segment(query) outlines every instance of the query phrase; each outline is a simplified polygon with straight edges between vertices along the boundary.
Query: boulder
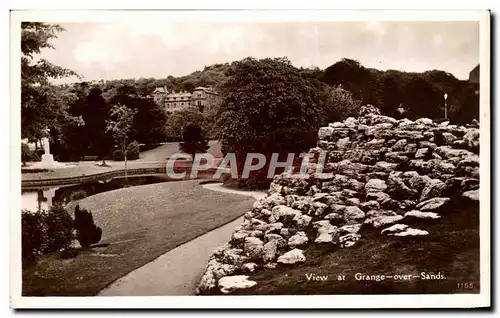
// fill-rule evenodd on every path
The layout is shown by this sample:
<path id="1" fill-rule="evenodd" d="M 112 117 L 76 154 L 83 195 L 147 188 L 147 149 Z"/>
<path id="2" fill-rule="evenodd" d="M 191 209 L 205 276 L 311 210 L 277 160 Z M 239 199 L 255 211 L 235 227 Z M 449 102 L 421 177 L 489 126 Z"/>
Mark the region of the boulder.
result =
<path id="1" fill-rule="evenodd" d="M 275 259 L 277 255 L 278 245 L 278 240 L 272 240 L 264 244 L 263 248 L 262 259 L 264 263 L 268 263 L 273 261 Z"/>
<path id="2" fill-rule="evenodd" d="M 382 229 L 381 234 L 386 235 L 391 235 L 395 233 L 404 231 L 405 229 L 409 228 L 409 226 L 405 224 L 395 224 L 383 230 Z"/>
<path id="3" fill-rule="evenodd" d="M 227 276 L 222 278 L 218 281 L 218 285 L 222 293 L 227 294 L 232 292 L 238 289 L 244 289 L 249 288 L 254 286 L 258 283 L 257 282 L 249 280 L 248 281 L 249 276 L 243 275 L 237 275 L 233 276 Z"/>
<path id="4" fill-rule="evenodd" d="M 270 223 L 274 223 L 280 221 L 284 222 L 283 223 L 292 221 L 295 216 L 300 215 L 302 214 L 300 210 L 297 210 L 284 205 L 278 205 L 278 206 L 273 207 L 271 216 L 269 217 L 269 221 Z"/>
<path id="5" fill-rule="evenodd" d="M 374 216 L 369 218 L 365 220 L 364 224 L 370 225 L 374 228 L 378 228 L 396 223 L 404 218 L 400 215 L 380 215 L 378 216 Z"/>
<path id="6" fill-rule="evenodd" d="M 312 218 L 312 217 L 309 216 L 304 214 L 299 214 L 301 215 L 295 215 L 294 219 L 293 220 L 295 223 L 297 228 L 300 229 L 306 229 L 308 226 Z"/>
<path id="7" fill-rule="evenodd" d="M 245 240 L 243 252 L 251 259 L 258 259 L 262 256 L 263 248 L 263 244 L 264 244 L 259 238 L 253 237 L 246 237 Z"/>
<path id="8" fill-rule="evenodd" d="M 301 232 L 298 232 L 294 235 L 290 237 L 288 241 L 288 245 L 292 248 L 298 247 L 307 244 L 308 240 L 308 238 L 305 232 L 299 231 Z"/>
<path id="9" fill-rule="evenodd" d="M 416 208 L 422 211 L 430 211 L 438 209 L 450 200 L 450 198 L 434 198 L 423 201 L 416 205 Z"/>
<path id="10" fill-rule="evenodd" d="M 329 139 L 333 134 L 335 129 L 334 128 L 329 126 L 330 127 L 321 127 L 318 131 L 318 136 L 319 140 L 329 140 Z"/>
<path id="11" fill-rule="evenodd" d="M 365 217 L 365 213 L 359 208 L 355 206 L 347 206 L 344 212 L 344 220 L 349 223 L 350 222 L 356 221 Z"/>
<path id="12" fill-rule="evenodd" d="M 282 255 L 278 258 L 277 263 L 291 265 L 289 264 L 293 264 L 305 262 L 306 259 L 304 255 L 302 250 L 296 248 L 290 251 L 289 251 Z"/>
<path id="13" fill-rule="evenodd" d="M 480 199 L 479 193 L 479 189 L 474 190 L 463 192 L 463 196 L 470 199 L 475 201 L 479 201 Z"/>
<path id="14" fill-rule="evenodd" d="M 438 179 L 431 179 L 426 185 L 421 194 L 420 201 L 424 201 L 428 199 L 436 197 L 440 197 L 443 192 L 446 188 L 446 184 L 442 181 Z"/>
<path id="15" fill-rule="evenodd" d="M 356 243 L 361 237 L 361 235 L 356 233 L 349 233 L 345 235 L 340 237 L 339 240 L 339 244 L 341 248 L 345 248 L 350 247 L 356 244 Z"/>
<path id="16" fill-rule="evenodd" d="M 276 241 L 278 248 L 282 248 L 287 246 L 287 241 L 284 237 L 284 236 L 276 234 L 266 234 L 264 238 L 265 242 L 267 242 Z M 283 228 L 282 230 L 281 228 L 280 234 L 284 232 L 285 229 L 288 233 L 288 229 L 287 228 Z"/>
<path id="17" fill-rule="evenodd" d="M 405 219 L 409 219 L 413 218 L 418 219 L 437 219 L 441 217 L 436 213 L 434 212 L 423 212 L 416 210 L 411 210 L 413 211 L 406 212 L 404 216 Z"/>
<path id="18" fill-rule="evenodd" d="M 387 188 L 387 186 L 384 180 L 376 179 L 371 179 L 365 184 L 365 188 L 366 192 L 372 192 L 385 191 Z"/>

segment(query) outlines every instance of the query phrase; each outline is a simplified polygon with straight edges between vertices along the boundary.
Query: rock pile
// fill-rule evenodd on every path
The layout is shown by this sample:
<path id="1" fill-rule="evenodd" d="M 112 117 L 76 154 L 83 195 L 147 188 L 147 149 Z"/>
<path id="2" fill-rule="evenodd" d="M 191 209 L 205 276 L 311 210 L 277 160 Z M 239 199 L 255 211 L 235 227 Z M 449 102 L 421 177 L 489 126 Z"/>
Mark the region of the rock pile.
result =
<path id="1" fill-rule="evenodd" d="M 382 115 L 374 106 L 366 106 L 361 109 L 359 118 L 351 118 L 320 128 L 318 146 L 308 151 L 308 172 L 305 176 L 285 173 L 274 177 L 267 196 L 254 204 L 252 210 L 245 214 L 244 221 L 234 232 L 229 242 L 215 251 L 209 261 L 197 290 L 198 294 L 205 294 L 219 287 L 223 293 L 255 285 L 255 281 L 241 283 L 241 276 L 258 270 L 280 266 L 292 266 L 306 261 L 303 249 L 311 244 L 333 244 L 341 248 L 347 248 L 359 243 L 364 228 L 369 228 L 383 235 L 396 237 L 429 235 L 427 231 L 410 227 L 407 223 L 418 218 L 436 222 L 442 217 L 434 211 L 450 201 L 449 197 L 460 193 L 473 200 L 479 200 L 479 126 L 467 127 L 452 125 L 448 122 L 438 124 L 427 118 L 421 118 L 414 121 L 406 119 L 398 120 Z M 227 286 L 230 281 L 237 281 L 233 286 Z M 321 167 L 323 174 L 316 174 Z M 226 277 L 237 276 L 232 280 Z"/>

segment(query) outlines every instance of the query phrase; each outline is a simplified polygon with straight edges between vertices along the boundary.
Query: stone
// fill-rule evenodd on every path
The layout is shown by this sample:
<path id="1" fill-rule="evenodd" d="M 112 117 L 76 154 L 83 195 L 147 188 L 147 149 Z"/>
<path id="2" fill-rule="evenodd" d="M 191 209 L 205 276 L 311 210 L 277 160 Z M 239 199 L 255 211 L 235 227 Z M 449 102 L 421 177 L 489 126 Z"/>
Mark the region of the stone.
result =
<path id="1" fill-rule="evenodd" d="M 293 219 L 296 215 L 300 215 L 302 214 L 300 210 L 296 210 L 292 208 L 288 207 L 284 205 L 278 205 L 278 206 L 273 207 L 271 216 L 269 217 L 269 221 L 270 223 L 274 223 L 279 221 L 283 221 L 284 222 L 293 220 Z"/>
<path id="2" fill-rule="evenodd" d="M 480 134 L 479 129 L 475 128 L 471 128 L 467 130 L 467 131 L 463 137 L 463 138 L 467 143 L 468 147 L 475 149 L 479 148 L 480 140 L 479 141 L 479 136 Z"/>
<path id="3" fill-rule="evenodd" d="M 350 142 L 349 137 L 345 137 L 338 140 L 336 144 L 336 148 L 342 150 L 346 149 L 349 146 Z"/>
<path id="4" fill-rule="evenodd" d="M 422 211 L 430 211 L 435 210 L 439 208 L 449 201 L 450 201 L 450 198 L 444 197 L 446 198 L 434 198 L 423 201 L 416 205 L 416 208 Z"/>
<path id="5" fill-rule="evenodd" d="M 411 198 L 417 196 L 417 191 L 406 186 L 404 182 L 400 177 L 393 175 L 394 176 L 390 176 L 387 182 L 388 187 L 388 191 L 387 191 L 391 197 L 398 199 L 404 199 Z"/>
<path id="6" fill-rule="evenodd" d="M 383 230 L 382 229 L 381 234 L 390 235 L 395 234 L 393 233 L 401 232 L 408 228 L 409 226 L 405 224 L 395 224 Z"/>
<path id="7" fill-rule="evenodd" d="M 301 232 L 297 232 L 296 234 L 289 238 L 288 243 L 288 245 L 292 248 L 302 246 L 308 243 L 308 238 L 305 232 L 299 231 Z"/>
<path id="8" fill-rule="evenodd" d="M 264 263 L 268 263 L 272 261 L 276 258 L 278 246 L 278 240 L 272 240 L 263 245 L 263 250 L 262 259 Z"/>
<path id="9" fill-rule="evenodd" d="M 406 212 L 404 216 L 405 219 L 411 218 L 424 219 L 437 219 L 441 217 L 436 213 L 434 212 L 423 212 L 416 210 L 411 210 L 413 211 Z"/>
<path id="10" fill-rule="evenodd" d="M 277 223 L 272 223 L 267 225 L 267 229 L 265 233 L 266 234 L 275 233 L 279 233 L 280 231 L 283 227 L 283 223 L 279 222 L 275 222 Z"/>
<path id="11" fill-rule="evenodd" d="M 222 262 L 226 264 L 237 265 L 243 262 L 245 258 L 241 256 L 241 255 L 243 251 L 242 249 L 234 248 L 229 248 L 223 251 L 221 256 Z"/>
<path id="12" fill-rule="evenodd" d="M 392 234 L 395 236 L 401 237 L 410 236 L 425 236 L 429 234 L 427 231 L 418 229 L 410 228 L 408 228 L 403 231 Z"/>
<path id="13" fill-rule="evenodd" d="M 474 190 L 463 192 L 463 196 L 470 199 L 475 201 L 479 201 L 480 197 L 479 196 L 479 189 Z"/>
<path id="14" fill-rule="evenodd" d="M 359 208 L 355 206 L 347 206 L 344 212 L 344 218 L 346 221 L 347 222 L 356 221 L 365 217 L 365 213 Z"/>
<path id="15" fill-rule="evenodd" d="M 317 216 L 321 216 L 326 212 L 329 207 L 327 204 L 320 202 L 314 202 L 312 205 L 311 210 L 310 208 L 311 213 Z"/>
<path id="16" fill-rule="evenodd" d="M 415 158 L 417 159 L 424 158 L 427 154 L 429 150 L 429 148 L 421 148 L 417 150 L 415 154 Z"/>
<path id="17" fill-rule="evenodd" d="M 228 294 L 238 289 L 243 289 L 250 288 L 258 284 L 257 283 L 257 282 L 249 280 L 248 281 L 249 276 L 243 275 L 236 275 L 234 276 L 227 276 L 222 278 L 218 281 L 218 285 L 220 289 L 220 291 L 224 294 Z"/>
<path id="18" fill-rule="evenodd" d="M 422 191 L 421 198 L 420 196 L 420 201 L 424 201 L 431 198 L 438 197 L 439 197 L 446 188 L 446 184 L 440 180 L 438 179 L 431 179 L 429 183 L 428 183 Z"/>
<path id="19" fill-rule="evenodd" d="M 366 193 L 366 199 L 369 200 L 375 200 L 378 202 L 382 202 L 388 199 L 390 199 L 390 197 L 387 193 L 378 191 L 375 192 L 373 191 Z"/>
<path id="20" fill-rule="evenodd" d="M 307 228 L 312 218 L 313 217 L 307 216 L 309 215 L 299 214 L 301 215 L 296 215 L 293 220 L 295 223 L 298 229 L 303 229 Z"/>
<path id="21" fill-rule="evenodd" d="M 207 266 L 205 268 L 205 272 L 201 279 L 196 291 L 197 294 L 203 293 L 208 291 L 216 287 L 219 279 L 225 276 L 231 275 L 236 270 L 236 266 L 221 263 L 212 257 L 208 262 Z"/>
<path id="22" fill-rule="evenodd" d="M 333 127 L 321 127 L 318 131 L 318 136 L 319 140 L 329 140 L 329 138 L 333 135 L 334 129 Z"/>
<path id="23" fill-rule="evenodd" d="M 433 123 L 432 119 L 426 118 L 420 118 L 416 120 L 415 121 L 416 124 L 430 125 L 434 125 L 434 121 Z"/>
<path id="24" fill-rule="evenodd" d="M 388 225 L 393 224 L 403 219 L 403 216 L 399 215 L 378 215 L 380 216 L 371 217 L 365 220 L 364 224 L 370 225 L 375 228 L 379 228 Z"/>
<path id="25" fill-rule="evenodd" d="M 391 172 L 395 170 L 397 168 L 398 164 L 396 163 L 391 163 L 384 161 L 380 161 L 376 163 L 374 169 L 383 172 Z"/>
<path id="26" fill-rule="evenodd" d="M 231 241 L 234 246 L 239 246 L 243 244 L 245 240 L 249 233 L 245 231 L 237 231 L 232 234 Z"/>
<path id="27" fill-rule="evenodd" d="M 339 240 L 339 244 L 341 248 L 345 248 L 350 247 L 356 244 L 356 243 L 361 237 L 361 235 L 356 233 L 349 233 L 345 235 L 340 237 Z"/>
<path id="28" fill-rule="evenodd" d="M 366 192 L 372 192 L 385 191 L 387 188 L 387 186 L 384 180 L 376 179 L 371 179 L 366 183 L 365 188 Z"/>
<path id="29" fill-rule="evenodd" d="M 245 238 L 244 249 L 243 248 L 244 252 L 250 259 L 258 259 L 261 257 L 263 250 L 263 243 L 259 238 L 253 237 L 247 237 Z"/>
<path id="30" fill-rule="evenodd" d="M 452 145 L 455 140 L 457 140 L 457 137 L 451 133 L 447 132 L 443 132 L 442 135 L 446 145 Z"/>
<path id="31" fill-rule="evenodd" d="M 342 214 L 336 213 L 337 212 L 333 212 L 331 213 L 330 213 L 323 218 L 326 220 L 330 220 L 330 223 L 334 224 L 338 224 L 342 223 L 344 219 Z"/>
<path id="32" fill-rule="evenodd" d="M 255 263 L 251 262 L 250 263 L 246 263 L 242 265 L 242 268 L 244 271 L 251 272 L 251 273 L 255 271 L 258 267 L 259 266 Z"/>
<path id="33" fill-rule="evenodd" d="M 281 264 L 289 264 L 287 265 L 305 262 L 306 260 L 302 250 L 296 248 L 290 251 L 289 251 L 282 255 L 278 258 L 277 262 Z"/>
<path id="34" fill-rule="evenodd" d="M 368 200 L 370 201 L 366 201 L 362 203 L 361 203 L 359 207 L 362 209 L 367 210 L 379 210 L 380 208 L 380 203 L 374 200 Z"/>
<path id="35" fill-rule="evenodd" d="M 355 234 L 359 232 L 361 228 L 362 224 L 347 224 L 349 225 L 344 225 L 339 228 L 338 231 L 340 234 L 341 235 L 351 233 L 351 234 Z"/>
<path id="36" fill-rule="evenodd" d="M 277 241 L 276 242 L 278 247 L 281 248 L 286 247 L 287 245 L 287 241 L 283 236 L 276 234 L 266 234 L 264 238 L 265 242 Z M 280 233 L 281 233 L 285 230 L 289 231 L 287 230 L 289 229 L 282 229 Z"/>
<path id="37" fill-rule="evenodd" d="M 318 229 L 317 230 L 318 234 L 315 240 L 315 243 L 330 243 L 332 242 L 334 238 L 338 228 L 337 227 L 332 225 L 328 220 L 323 220 L 321 221 L 317 221 L 313 223 L 313 226 Z"/>

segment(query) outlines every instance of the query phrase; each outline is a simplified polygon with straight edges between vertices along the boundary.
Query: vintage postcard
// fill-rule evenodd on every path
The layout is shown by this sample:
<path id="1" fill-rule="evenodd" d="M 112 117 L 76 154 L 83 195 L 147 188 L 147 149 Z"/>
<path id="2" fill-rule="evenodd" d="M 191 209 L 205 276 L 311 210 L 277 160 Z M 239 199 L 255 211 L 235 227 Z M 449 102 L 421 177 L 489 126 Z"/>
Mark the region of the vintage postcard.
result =
<path id="1" fill-rule="evenodd" d="M 11 11 L 11 102 L 12 112 L 11 198 L 11 307 L 18 308 L 471 308 L 490 307 L 490 11 L 478 11 L 257 11 L 160 10 L 156 11 L 15 11 Z"/>

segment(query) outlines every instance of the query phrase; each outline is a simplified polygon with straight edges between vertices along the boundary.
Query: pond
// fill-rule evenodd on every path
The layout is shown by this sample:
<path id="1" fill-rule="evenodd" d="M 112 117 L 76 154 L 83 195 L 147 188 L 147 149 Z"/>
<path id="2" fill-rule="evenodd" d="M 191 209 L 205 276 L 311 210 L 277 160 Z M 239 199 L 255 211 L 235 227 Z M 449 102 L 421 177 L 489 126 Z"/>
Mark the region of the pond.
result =
<path id="1" fill-rule="evenodd" d="M 138 176 L 125 178 L 123 177 L 118 177 L 107 180 L 101 180 L 85 183 L 73 185 L 52 186 L 35 188 L 30 188 L 22 189 L 21 196 L 21 209 L 26 209 L 32 211 L 36 211 L 40 209 L 48 209 L 51 205 L 61 204 L 65 205 L 71 201 L 80 199 L 100 193 L 126 187 L 173 181 L 164 175 L 149 175 L 147 176 Z"/>

